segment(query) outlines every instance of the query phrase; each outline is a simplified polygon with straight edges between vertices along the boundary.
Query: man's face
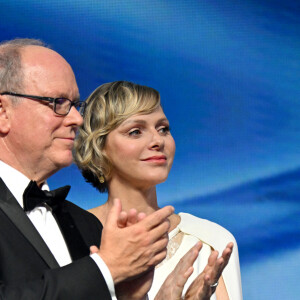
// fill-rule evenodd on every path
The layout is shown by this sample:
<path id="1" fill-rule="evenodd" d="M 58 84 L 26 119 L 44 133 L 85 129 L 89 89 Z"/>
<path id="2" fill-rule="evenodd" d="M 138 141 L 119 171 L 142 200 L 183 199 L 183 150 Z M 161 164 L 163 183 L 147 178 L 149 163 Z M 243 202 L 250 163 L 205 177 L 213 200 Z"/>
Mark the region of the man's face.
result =
<path id="1" fill-rule="evenodd" d="M 48 102 L 37 101 L 25 98 L 20 98 L 20 103 L 11 106 L 9 113 L 10 123 L 10 129 L 6 141 L 6 145 L 16 158 L 17 168 L 26 175 L 32 179 L 39 180 L 34 176 L 41 177 L 48 177 L 60 169 L 71 164 L 72 160 L 72 150 L 76 132 L 78 126 L 82 125 L 82 118 L 76 109 L 73 106 L 67 116 L 59 116 L 54 113 L 52 104 Z M 22 50 L 22 62 L 24 74 L 24 89 L 21 93 L 32 95 L 52 97 L 56 98 L 61 97 L 67 98 L 73 101 L 79 99 L 79 92 L 73 72 L 70 66 L 60 55 L 53 51 L 42 47 L 34 46 L 29 46 Z M 43 175 L 36 175 L 42 171 Z"/>

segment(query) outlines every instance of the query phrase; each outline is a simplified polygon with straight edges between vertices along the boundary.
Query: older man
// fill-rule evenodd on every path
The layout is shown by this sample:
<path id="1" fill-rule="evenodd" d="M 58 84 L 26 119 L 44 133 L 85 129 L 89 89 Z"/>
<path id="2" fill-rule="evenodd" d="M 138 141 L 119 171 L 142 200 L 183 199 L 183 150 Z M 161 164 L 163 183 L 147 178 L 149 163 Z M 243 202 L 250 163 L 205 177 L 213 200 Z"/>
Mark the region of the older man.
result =
<path id="1" fill-rule="evenodd" d="M 109 299 L 115 296 L 114 285 L 150 270 L 165 257 L 167 240 L 166 235 L 169 225 L 166 219 L 174 210 L 170 207 L 166 207 L 129 227 L 116 226 L 121 212 L 120 202 L 116 201 L 115 205 L 109 215 L 107 225 L 103 232 L 100 250 L 89 256 L 89 247 L 93 245 L 99 246 L 102 227 L 95 217 L 64 199 L 69 188 L 62 188 L 51 193 L 43 190 L 48 190 L 46 179 L 62 168 L 72 164 L 72 149 L 77 128 L 83 122 L 80 114 L 84 109 L 84 104 L 79 101 L 79 93 L 74 74 L 69 64 L 57 53 L 36 40 L 18 39 L 0 44 L 0 299 Z"/>

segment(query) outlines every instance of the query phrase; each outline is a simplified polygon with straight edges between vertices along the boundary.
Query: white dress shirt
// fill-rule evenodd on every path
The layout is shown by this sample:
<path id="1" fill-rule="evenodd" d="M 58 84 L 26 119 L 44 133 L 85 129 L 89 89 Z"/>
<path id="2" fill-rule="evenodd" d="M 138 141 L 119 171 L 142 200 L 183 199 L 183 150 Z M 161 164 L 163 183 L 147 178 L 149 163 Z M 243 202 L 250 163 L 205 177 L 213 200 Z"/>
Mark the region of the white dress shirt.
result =
<path id="1" fill-rule="evenodd" d="M 72 262 L 70 254 L 65 241 L 58 225 L 53 215 L 50 207 L 46 204 L 43 204 L 33 209 L 32 211 L 26 212 L 26 214 L 40 234 L 60 266 L 64 266 Z M 22 208 L 24 208 L 23 203 L 23 194 L 30 181 L 27 177 L 10 166 L 1 161 L 0 162 L 0 176 L 7 187 L 16 199 Z M 112 299 L 116 300 L 114 284 L 110 271 L 99 255 L 97 253 L 90 255 L 98 266 L 105 280 L 110 292 Z M 50 190 L 48 185 L 45 181 L 41 190 Z"/>

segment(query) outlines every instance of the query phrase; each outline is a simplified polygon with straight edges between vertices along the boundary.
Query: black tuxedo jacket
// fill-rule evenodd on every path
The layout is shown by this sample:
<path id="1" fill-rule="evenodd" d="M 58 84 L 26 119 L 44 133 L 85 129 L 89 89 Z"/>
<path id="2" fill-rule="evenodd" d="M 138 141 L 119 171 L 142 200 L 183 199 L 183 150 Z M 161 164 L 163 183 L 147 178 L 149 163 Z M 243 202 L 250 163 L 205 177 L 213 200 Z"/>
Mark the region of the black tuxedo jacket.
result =
<path id="1" fill-rule="evenodd" d="M 102 225 L 96 217 L 68 201 L 64 201 L 63 207 L 60 211 L 58 219 L 65 220 L 63 225 L 58 222 L 74 262 L 64 267 L 60 267 L 47 246 L 35 228 L 14 197 L 0 178 L 0 299 L 11 300 L 27 300 L 43 299 L 52 300 L 56 299 L 75 300 L 111 299 L 106 283 L 96 264 L 89 256 L 89 246 L 94 245 L 100 245 Z"/>

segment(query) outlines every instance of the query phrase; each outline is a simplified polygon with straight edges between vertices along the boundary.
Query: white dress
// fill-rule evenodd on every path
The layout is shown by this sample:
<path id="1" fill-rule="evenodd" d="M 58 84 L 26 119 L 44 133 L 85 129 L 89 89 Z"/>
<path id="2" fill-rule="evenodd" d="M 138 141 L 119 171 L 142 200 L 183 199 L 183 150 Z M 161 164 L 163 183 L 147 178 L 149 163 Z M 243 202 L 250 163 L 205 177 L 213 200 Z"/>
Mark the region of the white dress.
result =
<path id="1" fill-rule="evenodd" d="M 242 296 L 241 279 L 238 252 L 238 248 L 235 239 L 231 233 L 224 228 L 217 224 L 194 216 L 186 213 L 179 213 L 181 220 L 177 227 L 169 233 L 169 240 L 171 241 L 174 236 L 181 232 L 183 233 L 183 238 L 178 248 L 171 258 L 164 261 L 155 269 L 153 284 L 148 294 L 150 300 L 154 298 L 162 284 L 166 278 L 176 266 L 182 256 L 200 240 L 204 244 L 197 259 L 194 264 L 194 272 L 188 280 L 184 288 L 183 295 L 196 276 L 202 272 L 206 265 L 212 248 L 219 251 L 221 254 L 229 242 L 233 242 L 234 244 L 233 252 L 228 264 L 222 274 L 227 291 L 230 300 L 242 300 Z M 216 300 L 215 293 L 210 299 L 212 300 Z"/>

